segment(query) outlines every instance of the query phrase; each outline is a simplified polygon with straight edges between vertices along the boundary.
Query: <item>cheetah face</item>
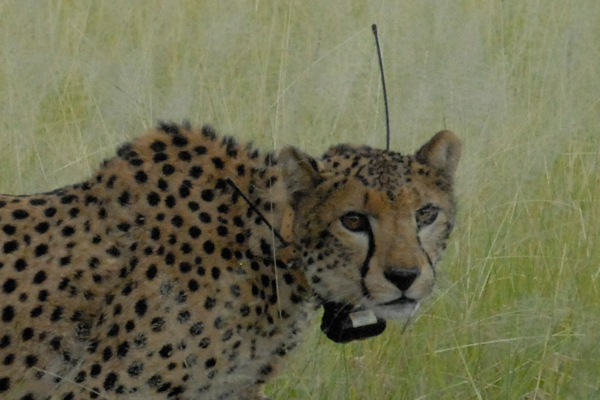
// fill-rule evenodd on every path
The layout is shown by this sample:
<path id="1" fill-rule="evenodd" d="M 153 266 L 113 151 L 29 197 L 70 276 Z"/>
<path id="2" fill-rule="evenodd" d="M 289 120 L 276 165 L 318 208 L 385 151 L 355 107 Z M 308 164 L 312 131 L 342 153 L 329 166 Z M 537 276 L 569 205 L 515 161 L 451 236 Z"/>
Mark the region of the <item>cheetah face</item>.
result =
<path id="1" fill-rule="evenodd" d="M 282 150 L 283 171 L 294 211 L 294 235 L 301 252 L 305 272 L 315 294 L 324 301 L 355 308 L 371 310 L 380 319 L 395 319 L 409 316 L 424 298 L 430 294 L 434 283 L 435 267 L 440 258 L 454 224 L 455 206 L 452 189 L 454 173 L 460 156 L 460 142 L 452 132 L 444 131 L 437 134 L 414 155 L 407 156 L 375 149 L 340 146 L 331 148 L 319 163 L 293 149 Z"/>

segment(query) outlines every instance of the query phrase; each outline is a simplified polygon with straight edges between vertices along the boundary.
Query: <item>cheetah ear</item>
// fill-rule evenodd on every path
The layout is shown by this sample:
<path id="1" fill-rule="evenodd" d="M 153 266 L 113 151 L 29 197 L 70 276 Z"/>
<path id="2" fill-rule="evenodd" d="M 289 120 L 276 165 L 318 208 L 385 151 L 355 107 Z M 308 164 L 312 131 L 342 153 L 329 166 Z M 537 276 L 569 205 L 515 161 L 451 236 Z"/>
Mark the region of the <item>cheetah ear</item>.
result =
<path id="1" fill-rule="evenodd" d="M 417 151 L 415 155 L 416 160 L 421 163 L 435 168 L 442 171 L 445 176 L 452 180 L 460 158 L 461 152 L 461 142 L 457 135 L 450 131 L 444 130 L 438 133 Z"/>
<path id="2" fill-rule="evenodd" d="M 292 206 L 295 210 L 299 200 L 306 195 L 324 180 L 320 173 L 318 163 L 315 159 L 302 152 L 294 147 L 290 146 L 282 149 L 279 156 L 279 163 L 281 167 L 282 177 L 291 201 Z"/>

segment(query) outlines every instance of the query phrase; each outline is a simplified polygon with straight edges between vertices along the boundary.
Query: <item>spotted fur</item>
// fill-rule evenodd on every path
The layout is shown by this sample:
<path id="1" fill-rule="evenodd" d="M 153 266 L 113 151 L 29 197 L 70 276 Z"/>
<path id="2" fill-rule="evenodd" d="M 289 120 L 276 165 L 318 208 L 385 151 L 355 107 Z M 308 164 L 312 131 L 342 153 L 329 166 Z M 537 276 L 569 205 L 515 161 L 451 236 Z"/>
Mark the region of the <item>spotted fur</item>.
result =
<path id="1" fill-rule="evenodd" d="M 26 400 L 59 399 L 261 399 L 261 386 L 276 373 L 287 354 L 297 346 L 308 320 L 319 301 L 336 301 L 373 310 L 379 318 L 405 317 L 432 289 L 435 268 L 454 224 L 453 178 L 461 147 L 451 132 L 440 132 L 413 157 L 364 147 L 334 146 L 318 161 L 293 148 L 285 148 L 278 156 L 236 143 L 232 138 L 219 138 L 212 129 L 165 124 L 121 147 L 91 178 L 82 183 L 43 194 L 0 197 L 0 398 Z M 280 241 L 226 178 L 230 178 L 282 236 Z M 367 230 L 351 231 L 343 224 L 367 221 Z"/>

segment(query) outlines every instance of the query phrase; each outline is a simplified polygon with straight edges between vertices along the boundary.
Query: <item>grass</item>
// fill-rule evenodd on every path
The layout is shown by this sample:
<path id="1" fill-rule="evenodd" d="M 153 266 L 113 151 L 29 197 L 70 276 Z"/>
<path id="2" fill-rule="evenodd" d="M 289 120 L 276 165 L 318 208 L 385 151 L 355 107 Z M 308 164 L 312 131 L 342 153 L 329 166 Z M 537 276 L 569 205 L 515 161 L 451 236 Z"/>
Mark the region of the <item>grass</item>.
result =
<path id="1" fill-rule="evenodd" d="M 274 399 L 600 399 L 600 208 L 597 201 L 600 195 L 600 50 L 600 4 L 595 0 L 504 0 L 438 0 L 415 2 L 363 1 L 157 1 L 15 1 L 0 2 L 0 190 L 5 193 L 28 193 L 49 190 L 84 178 L 122 142 L 137 135 L 160 119 L 213 123 L 220 132 L 255 141 L 265 149 L 294 143 L 314 155 L 339 142 L 358 142 L 380 147 L 385 144 L 379 72 L 370 27 L 374 21 L 379 25 L 388 85 L 394 149 L 413 151 L 438 129 L 453 129 L 464 140 L 464 155 L 458 171 L 459 223 L 443 263 L 436 291 L 404 334 L 400 323 L 392 324 L 384 335 L 369 341 L 340 346 L 327 341 L 315 325 L 284 371 L 267 389 Z"/>

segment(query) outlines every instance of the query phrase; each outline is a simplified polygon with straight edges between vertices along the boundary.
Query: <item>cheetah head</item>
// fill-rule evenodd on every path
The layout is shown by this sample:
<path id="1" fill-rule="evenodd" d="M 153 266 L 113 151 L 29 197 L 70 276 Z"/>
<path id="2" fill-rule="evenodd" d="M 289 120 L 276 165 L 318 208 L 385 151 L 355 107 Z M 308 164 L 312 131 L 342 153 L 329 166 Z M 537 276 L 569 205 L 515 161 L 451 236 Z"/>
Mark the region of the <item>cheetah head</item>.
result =
<path id="1" fill-rule="evenodd" d="M 413 155 L 406 156 L 395 152 L 343 145 L 330 148 L 319 161 L 291 147 L 283 149 L 280 156 L 283 175 L 293 213 L 291 235 L 301 257 L 306 276 L 316 297 L 324 303 L 325 313 L 322 328 L 333 340 L 342 342 L 377 335 L 383 331 L 387 319 L 407 318 L 414 312 L 422 300 L 431 293 L 435 276 L 435 268 L 445 248 L 455 220 L 456 207 L 453 192 L 453 181 L 461 150 L 460 140 L 451 132 L 442 130 Z M 377 317 L 377 323 L 353 331 L 347 316 L 357 310 L 368 310 Z"/>

